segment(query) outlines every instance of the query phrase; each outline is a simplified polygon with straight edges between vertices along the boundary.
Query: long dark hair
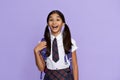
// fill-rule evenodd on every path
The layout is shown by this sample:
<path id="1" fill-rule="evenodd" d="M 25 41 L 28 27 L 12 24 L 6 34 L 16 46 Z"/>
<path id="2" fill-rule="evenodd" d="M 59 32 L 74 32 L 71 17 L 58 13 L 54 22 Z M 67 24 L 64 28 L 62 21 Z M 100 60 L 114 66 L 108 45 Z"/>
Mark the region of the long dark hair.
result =
<path id="1" fill-rule="evenodd" d="M 70 52 L 72 44 L 71 39 L 71 34 L 68 26 L 65 21 L 65 19 L 63 13 L 58 10 L 54 10 L 52 11 L 51 11 L 47 17 L 47 23 L 48 23 L 50 16 L 51 15 L 55 13 L 59 15 L 63 22 L 64 23 L 65 23 L 64 29 L 62 34 L 63 36 L 63 44 L 66 55 L 67 54 Z M 46 51 L 47 56 L 49 56 L 51 52 L 51 44 L 50 33 L 48 25 L 47 25 L 44 33 L 44 37 L 47 43 L 47 53 Z"/>

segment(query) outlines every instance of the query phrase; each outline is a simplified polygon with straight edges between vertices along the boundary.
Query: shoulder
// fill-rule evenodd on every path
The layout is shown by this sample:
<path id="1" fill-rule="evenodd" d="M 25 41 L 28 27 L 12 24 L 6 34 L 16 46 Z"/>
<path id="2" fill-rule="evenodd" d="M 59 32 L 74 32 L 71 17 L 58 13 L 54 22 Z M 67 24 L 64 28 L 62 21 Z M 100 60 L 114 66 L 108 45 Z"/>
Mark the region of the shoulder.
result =
<path id="1" fill-rule="evenodd" d="M 39 44 L 41 41 L 45 41 L 45 40 L 44 36 L 43 38 L 40 38 L 42 39 L 38 41 Z"/>
<path id="2" fill-rule="evenodd" d="M 77 43 L 76 42 L 75 39 L 71 38 L 72 45 L 73 44 Z"/>
<path id="3" fill-rule="evenodd" d="M 77 46 L 75 39 L 71 38 L 72 46 Z"/>
<path id="4" fill-rule="evenodd" d="M 71 37 L 72 47 L 72 51 L 73 53 L 76 49 L 77 50 L 78 47 L 77 46 L 76 41 L 72 38 Z"/>
<path id="5" fill-rule="evenodd" d="M 45 38 L 41 38 L 41 41 L 45 41 Z"/>

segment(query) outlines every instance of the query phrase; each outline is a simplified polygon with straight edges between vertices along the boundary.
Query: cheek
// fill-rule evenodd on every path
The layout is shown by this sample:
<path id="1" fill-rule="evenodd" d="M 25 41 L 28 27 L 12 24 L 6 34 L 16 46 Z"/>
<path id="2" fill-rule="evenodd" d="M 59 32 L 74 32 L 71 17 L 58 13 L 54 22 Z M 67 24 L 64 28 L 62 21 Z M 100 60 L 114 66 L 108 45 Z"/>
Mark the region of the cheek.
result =
<path id="1" fill-rule="evenodd" d="M 62 28 L 62 26 L 58 28 L 61 30 Z"/>
<path id="2" fill-rule="evenodd" d="M 63 24 L 61 23 L 60 25 L 62 29 L 63 25 Z"/>

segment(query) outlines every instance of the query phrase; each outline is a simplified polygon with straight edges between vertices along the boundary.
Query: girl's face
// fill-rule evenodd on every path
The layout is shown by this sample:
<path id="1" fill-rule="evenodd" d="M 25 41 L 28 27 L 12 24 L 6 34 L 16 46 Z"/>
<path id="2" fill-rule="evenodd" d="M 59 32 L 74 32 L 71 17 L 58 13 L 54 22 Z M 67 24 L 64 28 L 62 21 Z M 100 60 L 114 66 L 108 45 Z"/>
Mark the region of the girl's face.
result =
<path id="1" fill-rule="evenodd" d="M 53 35 L 56 36 L 60 33 L 63 25 L 64 24 L 60 16 L 56 13 L 52 14 L 51 14 L 48 21 L 48 24 L 50 28 Z"/>

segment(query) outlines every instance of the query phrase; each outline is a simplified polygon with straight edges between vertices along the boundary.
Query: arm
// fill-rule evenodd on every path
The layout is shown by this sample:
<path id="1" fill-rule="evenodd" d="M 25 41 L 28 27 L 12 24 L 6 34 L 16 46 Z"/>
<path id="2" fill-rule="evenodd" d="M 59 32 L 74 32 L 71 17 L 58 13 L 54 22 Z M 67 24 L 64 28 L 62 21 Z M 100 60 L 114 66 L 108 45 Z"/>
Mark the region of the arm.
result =
<path id="1" fill-rule="evenodd" d="M 34 49 L 34 53 L 35 57 L 36 65 L 40 71 L 44 71 L 45 66 L 45 62 L 42 57 L 40 53 L 39 55 L 39 51 L 43 49 L 44 48 L 46 48 L 46 42 L 42 41 L 44 42 L 40 42 Z"/>
<path id="2" fill-rule="evenodd" d="M 76 51 L 75 51 L 73 52 L 72 53 L 72 59 L 73 71 L 74 80 L 78 80 L 78 66 L 77 62 Z"/>

